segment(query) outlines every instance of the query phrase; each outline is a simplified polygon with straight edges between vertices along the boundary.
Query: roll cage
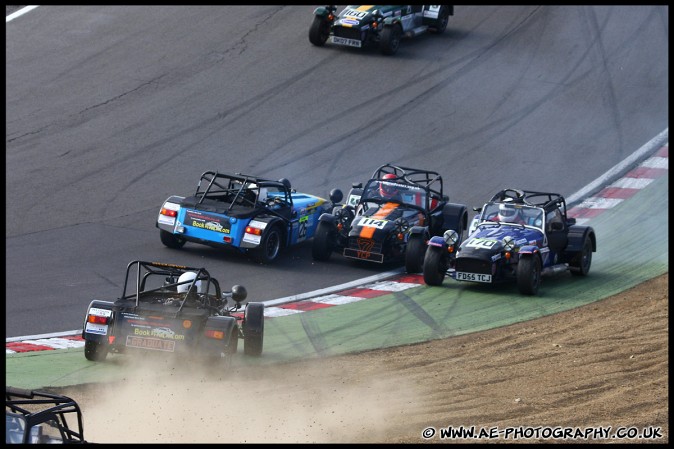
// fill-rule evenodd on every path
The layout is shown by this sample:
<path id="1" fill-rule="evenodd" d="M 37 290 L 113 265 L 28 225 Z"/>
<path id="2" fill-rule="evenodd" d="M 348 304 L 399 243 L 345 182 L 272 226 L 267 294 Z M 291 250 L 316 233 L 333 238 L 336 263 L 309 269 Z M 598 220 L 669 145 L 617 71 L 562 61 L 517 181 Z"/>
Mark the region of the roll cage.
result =
<path id="1" fill-rule="evenodd" d="M 424 193 L 418 202 L 404 201 L 399 201 L 406 205 L 418 209 L 424 213 L 428 213 L 437 207 L 440 202 L 447 201 L 450 199 L 443 194 L 443 179 L 437 172 L 400 166 L 389 164 L 384 164 L 375 170 L 363 190 L 361 201 L 367 201 L 380 202 L 387 201 L 374 194 L 382 183 L 401 184 L 412 189 L 418 189 Z M 391 174 L 396 177 L 383 181 L 381 179 L 387 174 Z"/>
<path id="2" fill-rule="evenodd" d="M 497 212 L 493 207 L 506 202 L 515 206 L 520 205 L 528 225 L 539 228 L 545 232 L 552 230 L 560 231 L 576 223 L 575 218 L 568 218 L 565 200 L 563 196 L 557 193 L 543 192 L 507 188 L 498 192 L 486 203 L 482 207 L 474 208 L 474 210 L 480 213 L 478 223 L 487 223 L 491 222 L 490 216 Z M 532 208 L 539 208 L 543 210 L 542 214 L 538 215 L 534 212 L 529 212 L 528 217 L 526 211 Z"/>
<path id="3" fill-rule="evenodd" d="M 30 443 L 34 444 L 55 443 L 87 443 L 83 436 L 83 422 L 81 409 L 77 403 L 69 397 L 58 394 L 35 390 L 30 390 L 6 386 L 6 443 Z"/>
<path id="4" fill-rule="evenodd" d="M 162 299 L 173 295 L 181 304 L 176 312 L 180 312 L 189 299 L 194 297 L 197 292 L 197 282 L 201 281 L 203 297 L 212 299 L 218 303 L 222 298 L 222 293 L 218 281 L 210 276 L 209 272 L 204 268 L 198 268 L 155 262 L 148 262 L 136 260 L 131 262 L 127 265 L 125 282 L 122 295 L 117 301 L 126 301 L 135 300 L 135 307 L 138 307 L 141 301 L 150 301 L 154 299 Z M 180 275 L 187 272 L 195 272 L 197 277 L 188 281 L 179 282 Z M 177 286 L 189 284 L 189 287 L 185 293 L 177 293 Z"/>
<path id="5" fill-rule="evenodd" d="M 509 198 L 511 203 L 539 207 L 543 208 L 546 214 L 558 209 L 566 222 L 568 221 L 566 203 L 564 197 L 557 193 L 541 192 L 508 188 L 498 192 L 491 198 L 490 203 L 497 202 L 502 202 Z"/>
<path id="6" fill-rule="evenodd" d="M 207 171 L 202 174 L 195 193 L 196 205 L 202 204 L 205 199 L 220 201 L 229 203 L 228 212 L 235 206 L 240 206 L 252 208 L 258 208 L 264 205 L 268 196 L 275 198 L 292 206 L 292 199 L 290 186 L 280 181 L 276 181 L 239 173 L 233 175 L 220 173 L 212 171 Z"/>

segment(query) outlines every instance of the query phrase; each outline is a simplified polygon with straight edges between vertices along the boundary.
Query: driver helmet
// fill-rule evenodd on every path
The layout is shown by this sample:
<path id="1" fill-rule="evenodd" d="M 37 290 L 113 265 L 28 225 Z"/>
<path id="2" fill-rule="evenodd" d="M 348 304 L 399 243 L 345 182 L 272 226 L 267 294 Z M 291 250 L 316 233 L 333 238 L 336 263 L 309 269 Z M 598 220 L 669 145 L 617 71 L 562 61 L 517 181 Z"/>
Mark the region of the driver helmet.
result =
<path id="1" fill-rule="evenodd" d="M 190 287 L 191 283 L 198 275 L 194 272 L 186 272 L 181 274 L 177 282 L 188 282 L 177 286 L 177 293 L 186 293 Z M 196 288 L 198 293 L 202 293 L 201 289 L 202 281 L 198 280 L 196 283 Z"/>
<path id="2" fill-rule="evenodd" d="M 391 198 L 395 196 L 397 192 L 397 190 L 395 186 L 388 184 L 384 182 L 380 182 L 379 188 L 380 194 L 383 198 Z M 397 178 L 396 174 L 388 173 L 383 175 L 381 179 L 386 180 L 396 179 Z"/>
<path id="3" fill-rule="evenodd" d="M 504 222 L 514 222 L 516 219 L 518 211 L 513 204 L 501 203 L 499 206 L 499 210 L 498 217 L 499 221 Z"/>

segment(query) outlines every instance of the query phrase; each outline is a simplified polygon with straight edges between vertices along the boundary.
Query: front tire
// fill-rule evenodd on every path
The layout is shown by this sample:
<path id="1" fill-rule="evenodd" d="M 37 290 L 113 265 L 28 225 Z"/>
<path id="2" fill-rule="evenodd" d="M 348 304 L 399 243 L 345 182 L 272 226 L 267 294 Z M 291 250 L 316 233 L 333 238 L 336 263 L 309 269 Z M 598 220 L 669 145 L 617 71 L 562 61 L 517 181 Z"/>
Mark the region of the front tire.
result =
<path id="1" fill-rule="evenodd" d="M 253 259 L 257 262 L 263 264 L 267 264 L 273 261 L 277 256 L 280 250 L 282 239 L 278 226 L 275 226 L 265 232 L 262 238 L 259 246 L 252 251 Z"/>
<path id="2" fill-rule="evenodd" d="M 179 249 L 183 247 L 186 242 L 186 240 L 171 233 L 160 229 L 160 238 L 162 243 L 166 246 L 173 249 Z"/>
<path id="3" fill-rule="evenodd" d="M 517 283 L 520 293 L 524 295 L 537 295 L 541 281 L 541 265 L 540 258 L 535 255 L 519 259 L 516 271 Z"/>
<path id="4" fill-rule="evenodd" d="M 586 235 L 584 242 L 582 250 L 575 256 L 573 261 L 570 265 L 571 270 L 570 270 L 573 275 L 580 276 L 586 276 L 589 272 L 591 266 L 592 258 L 592 243 L 590 237 Z"/>
<path id="5" fill-rule="evenodd" d="M 85 340 L 84 351 L 85 358 L 90 361 L 94 361 L 96 362 L 105 360 L 108 352 L 108 346 L 103 342 L 98 342 L 89 340 Z"/>
<path id="6" fill-rule="evenodd" d="M 250 356 L 261 356 L 263 348 L 264 326 L 264 303 L 249 303 L 246 307 L 244 314 L 243 326 L 244 342 L 244 354 Z"/>
<path id="7" fill-rule="evenodd" d="M 312 44 L 316 46 L 323 46 L 326 42 L 329 37 L 330 33 L 330 25 L 329 21 L 319 16 L 315 16 L 313 20 L 312 24 L 309 30 L 309 39 Z"/>
<path id="8" fill-rule="evenodd" d="M 423 268 L 423 272 L 424 282 L 429 285 L 435 286 L 439 286 L 442 284 L 448 268 L 447 256 L 443 253 L 443 249 L 431 246 L 427 248 L 424 259 Z"/>
<path id="9" fill-rule="evenodd" d="M 320 221 L 314 235 L 312 245 L 312 256 L 314 260 L 321 261 L 327 261 L 329 258 L 335 247 L 336 231 L 332 225 L 324 221 Z"/>
<path id="10" fill-rule="evenodd" d="M 402 36 L 402 31 L 399 25 L 391 25 L 393 26 L 388 26 L 383 29 L 381 34 L 380 51 L 385 55 L 392 55 L 396 53 L 399 47 Z"/>
<path id="11" fill-rule="evenodd" d="M 410 236 L 406 249 L 405 260 L 406 269 L 407 273 L 420 273 L 423 269 L 424 259 L 427 246 L 426 241 L 421 234 L 414 234 Z"/>

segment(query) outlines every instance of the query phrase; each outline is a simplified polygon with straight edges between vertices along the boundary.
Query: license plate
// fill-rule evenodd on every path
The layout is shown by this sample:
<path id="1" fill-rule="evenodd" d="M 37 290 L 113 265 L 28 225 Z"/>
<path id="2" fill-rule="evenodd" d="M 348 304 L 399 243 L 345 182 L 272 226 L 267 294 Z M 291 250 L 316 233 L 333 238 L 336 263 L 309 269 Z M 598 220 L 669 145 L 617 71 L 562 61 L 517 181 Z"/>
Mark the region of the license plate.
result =
<path id="1" fill-rule="evenodd" d="M 142 348 L 142 349 L 155 350 L 169 352 L 174 352 L 175 348 L 175 341 L 157 339 L 155 338 L 151 338 L 132 336 L 127 336 L 126 345 L 127 347 Z"/>
<path id="2" fill-rule="evenodd" d="M 360 48 L 362 44 L 361 45 L 361 41 L 353 39 L 345 38 L 336 36 L 332 36 L 332 43 L 340 45 L 344 45 L 349 46 L 356 47 Z"/>
<path id="3" fill-rule="evenodd" d="M 491 283 L 492 276 L 487 274 L 471 273 L 459 272 L 455 272 L 455 279 L 461 281 L 481 282 L 486 283 Z"/>

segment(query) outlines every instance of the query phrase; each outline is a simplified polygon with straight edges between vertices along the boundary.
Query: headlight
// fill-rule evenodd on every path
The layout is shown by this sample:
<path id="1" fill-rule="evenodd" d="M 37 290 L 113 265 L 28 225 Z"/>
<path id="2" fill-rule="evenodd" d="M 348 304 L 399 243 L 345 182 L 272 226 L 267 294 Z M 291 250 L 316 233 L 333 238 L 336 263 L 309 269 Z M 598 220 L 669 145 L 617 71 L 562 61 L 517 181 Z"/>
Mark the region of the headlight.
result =
<path id="1" fill-rule="evenodd" d="M 457 232 L 453 230 L 449 229 L 451 230 L 446 230 L 443 235 L 443 237 L 446 243 L 451 246 L 456 244 L 459 238 L 459 236 Z"/>
<path id="2" fill-rule="evenodd" d="M 503 240 L 503 245 L 505 250 L 507 251 L 511 251 L 515 248 L 515 243 L 514 239 L 510 236 L 506 236 Z"/>

